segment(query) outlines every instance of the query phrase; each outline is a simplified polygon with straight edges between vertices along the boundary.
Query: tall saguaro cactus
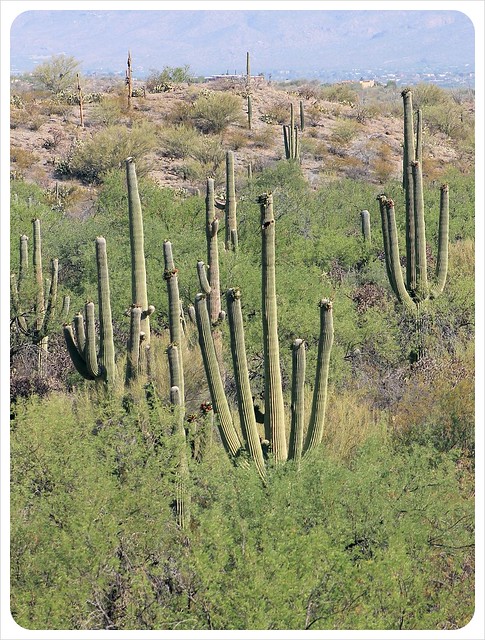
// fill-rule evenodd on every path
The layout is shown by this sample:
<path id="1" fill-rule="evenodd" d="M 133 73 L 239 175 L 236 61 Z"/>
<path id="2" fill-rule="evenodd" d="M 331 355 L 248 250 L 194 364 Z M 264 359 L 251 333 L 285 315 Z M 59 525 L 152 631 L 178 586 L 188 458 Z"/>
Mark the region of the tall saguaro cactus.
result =
<path id="1" fill-rule="evenodd" d="M 33 303 L 26 300 L 24 294 L 29 269 L 28 248 L 28 238 L 25 234 L 20 236 L 19 249 L 19 274 L 11 273 L 11 295 L 12 309 L 19 332 L 38 347 L 36 370 L 38 374 L 43 375 L 44 362 L 48 347 L 49 334 L 54 317 L 59 319 L 67 316 L 70 301 L 69 296 L 64 296 L 61 311 L 57 309 L 59 261 L 55 258 L 50 261 L 50 269 L 49 280 L 46 288 L 48 291 L 47 296 L 45 291 L 42 261 L 41 230 L 40 219 L 32 219 L 33 231 L 33 256 L 34 298 Z"/>
<path id="2" fill-rule="evenodd" d="M 428 276 L 422 165 L 422 115 L 418 110 L 416 143 L 414 135 L 412 93 L 410 89 L 406 89 L 402 92 L 404 111 L 403 182 L 405 197 L 406 275 L 405 280 L 401 269 L 394 201 L 383 194 L 378 196 L 380 208 L 386 267 L 391 287 L 399 302 L 408 308 L 417 311 L 426 300 L 434 298 L 442 292 L 447 278 L 449 229 L 449 189 L 447 184 L 441 185 L 437 267 L 434 284 L 430 283 Z"/>
<path id="3" fill-rule="evenodd" d="M 129 110 L 131 107 L 131 103 L 133 87 L 132 76 L 132 64 L 131 53 L 132 52 L 128 51 L 127 67 L 126 69 L 125 82 L 127 89 L 127 106 Z"/>
<path id="4" fill-rule="evenodd" d="M 265 394 L 265 415 L 264 422 L 266 438 L 272 443 L 275 458 L 278 462 L 286 460 L 287 456 L 283 394 L 282 390 L 277 319 L 276 283 L 275 266 L 275 222 L 273 210 L 273 194 L 263 194 L 259 198 L 261 217 L 262 249 L 262 304 Z"/>
<path id="5" fill-rule="evenodd" d="M 199 341 L 212 402 L 226 450 L 232 457 L 239 457 L 244 449 L 252 459 L 261 477 L 265 478 L 265 453 L 268 445 L 276 463 L 280 463 L 289 458 L 298 462 L 303 454 L 317 446 L 322 440 L 326 407 L 330 355 L 333 342 L 332 302 L 325 299 L 320 302 L 320 333 L 312 409 L 305 440 L 304 428 L 305 342 L 300 339 L 295 340 L 293 347 L 293 377 L 291 407 L 291 420 L 289 453 L 286 444 L 286 421 L 280 365 L 276 307 L 275 264 L 275 225 L 272 194 L 262 194 L 258 199 L 261 210 L 262 256 L 262 304 L 265 386 L 264 439 L 260 436 L 257 427 L 246 354 L 241 304 L 241 294 L 239 288 L 230 288 L 226 294 L 233 366 L 236 389 L 240 428 L 243 440 L 241 441 L 235 428 L 222 380 L 211 333 L 205 293 L 200 293 L 196 296 L 195 305 L 199 335 Z"/>
<path id="6" fill-rule="evenodd" d="M 140 353 L 137 359 L 138 364 L 136 368 L 130 366 L 130 375 L 126 374 L 128 380 L 136 377 L 138 372 L 145 373 L 148 368 L 148 364 L 150 344 L 150 322 L 149 317 L 154 311 L 154 306 L 148 304 L 145 258 L 144 245 L 144 235 L 141 203 L 138 188 L 135 164 L 133 158 L 129 157 L 125 160 L 128 197 L 129 220 L 132 274 L 132 303 L 131 314 L 133 314 L 133 309 L 140 308 L 141 312 L 139 323 L 140 336 L 136 341 L 140 348 Z"/>
<path id="7" fill-rule="evenodd" d="M 214 325 L 219 319 L 221 308 L 220 281 L 219 256 L 218 237 L 219 221 L 215 213 L 214 178 L 207 178 L 206 191 L 206 229 L 207 251 L 208 278 L 211 291 L 208 298 L 209 310 L 211 321 Z"/>
<path id="8" fill-rule="evenodd" d="M 73 320 L 74 328 L 69 324 L 64 324 L 64 334 L 67 348 L 76 369 L 85 379 L 100 381 L 112 386 L 116 379 L 115 353 L 112 321 L 106 241 L 104 237 L 97 237 L 95 241 L 98 284 L 99 327 L 99 350 L 96 349 L 96 339 L 94 303 L 89 300 L 85 305 L 85 315 L 78 313 Z"/>
<path id="9" fill-rule="evenodd" d="M 299 160 L 300 156 L 300 143 L 298 135 L 298 128 L 295 124 L 294 111 L 293 104 L 290 104 L 290 125 L 283 125 L 283 133 L 286 159 L 293 160 Z"/>
<path id="10" fill-rule="evenodd" d="M 164 274 L 164 278 L 167 284 L 168 300 L 169 307 L 168 311 L 169 319 L 170 346 L 177 347 L 177 367 L 171 367 L 172 376 L 171 383 L 171 387 L 175 386 L 178 387 L 181 399 L 183 405 L 185 401 L 182 346 L 182 332 L 180 312 L 180 298 L 178 282 L 178 271 L 175 267 L 171 242 L 166 240 L 163 245 L 164 261 L 165 267 Z"/>
<path id="11" fill-rule="evenodd" d="M 216 207 L 225 211 L 225 247 L 226 251 L 236 251 L 238 247 L 237 214 L 236 216 L 237 205 L 235 187 L 234 158 L 234 152 L 231 150 L 226 151 L 226 190 L 225 201 L 215 200 Z"/>

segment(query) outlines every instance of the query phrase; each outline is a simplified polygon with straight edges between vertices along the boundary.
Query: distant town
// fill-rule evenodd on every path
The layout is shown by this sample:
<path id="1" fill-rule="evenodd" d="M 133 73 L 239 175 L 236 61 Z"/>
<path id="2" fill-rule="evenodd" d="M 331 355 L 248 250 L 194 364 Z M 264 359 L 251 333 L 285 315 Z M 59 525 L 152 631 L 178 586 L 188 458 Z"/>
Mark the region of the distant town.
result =
<path id="1" fill-rule="evenodd" d="M 378 69 L 322 70 L 309 70 L 275 69 L 259 74 L 268 80 L 280 83 L 285 82 L 289 83 L 298 79 L 305 79 L 309 81 L 317 81 L 324 84 L 331 84 L 343 82 L 361 83 L 365 82 L 368 87 L 375 85 L 386 85 L 394 82 L 397 86 L 422 83 L 430 83 L 445 87 L 455 87 L 460 86 L 474 89 L 475 81 L 475 72 L 467 64 L 466 68 L 450 68 L 443 70 L 424 67 L 418 70 L 391 71 L 387 69 Z M 124 71 L 95 70 L 86 72 L 86 75 L 93 76 L 107 75 L 112 76 L 124 76 Z M 218 76 L 234 76 L 243 75 L 241 71 L 236 70 L 232 71 L 219 72 Z M 139 67 L 137 75 L 141 81 L 149 72 Z M 214 75 L 201 76 L 196 77 L 199 81 L 203 79 L 212 79 Z"/>

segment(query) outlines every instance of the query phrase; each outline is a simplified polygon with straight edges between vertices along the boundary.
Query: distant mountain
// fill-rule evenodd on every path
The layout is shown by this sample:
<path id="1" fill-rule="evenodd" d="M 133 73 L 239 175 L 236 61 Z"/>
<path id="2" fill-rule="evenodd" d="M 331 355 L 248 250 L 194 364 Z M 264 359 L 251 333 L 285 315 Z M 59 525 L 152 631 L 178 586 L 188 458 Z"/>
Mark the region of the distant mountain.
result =
<path id="1" fill-rule="evenodd" d="M 80 59 L 84 71 L 122 72 L 125 68 L 128 48 L 132 53 L 135 74 L 142 75 L 151 69 L 188 64 L 194 73 L 200 75 L 245 71 L 246 51 L 251 53 L 251 72 L 257 74 L 276 69 L 291 71 L 305 70 L 309 71 L 383 67 L 404 70 L 416 69 L 423 65 L 443 68 L 469 65 L 474 68 L 474 29 L 471 20 L 460 11 L 297 10 L 293 11 L 263 10 L 118 10 L 35 10 L 22 13 L 14 20 L 11 30 L 11 67 L 13 72 L 30 71 L 39 62 L 55 54 L 63 53 Z"/>

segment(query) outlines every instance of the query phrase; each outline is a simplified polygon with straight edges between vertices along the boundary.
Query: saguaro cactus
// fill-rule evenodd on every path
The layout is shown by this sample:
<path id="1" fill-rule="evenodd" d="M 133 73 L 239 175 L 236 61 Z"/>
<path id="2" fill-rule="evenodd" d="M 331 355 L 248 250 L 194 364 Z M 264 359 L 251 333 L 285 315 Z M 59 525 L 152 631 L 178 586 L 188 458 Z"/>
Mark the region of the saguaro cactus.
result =
<path id="1" fill-rule="evenodd" d="M 149 317 L 155 310 L 154 306 L 148 304 L 144 243 L 144 236 L 142 211 L 138 188 L 135 164 L 132 157 L 125 160 L 128 196 L 129 222 L 132 272 L 132 313 L 134 308 L 141 308 L 140 327 L 140 337 L 136 340 L 141 350 L 137 362 L 137 367 L 129 366 L 129 376 L 127 372 L 127 380 L 135 378 L 139 372 L 143 373 L 147 372 L 148 366 L 150 342 L 150 322 Z"/>
<path id="2" fill-rule="evenodd" d="M 166 240 L 163 245 L 164 261 L 165 265 L 164 278 L 167 284 L 168 299 L 169 305 L 169 324 L 170 344 L 177 348 L 177 352 L 178 368 L 173 368 L 173 372 L 177 371 L 177 376 L 172 377 L 171 382 L 171 386 L 177 386 L 184 405 L 185 401 L 184 379 L 183 368 L 182 343 L 182 331 L 180 313 L 180 299 L 178 283 L 178 271 L 175 267 L 171 242 Z"/>
<path id="3" fill-rule="evenodd" d="M 419 310 L 419 305 L 429 299 L 434 298 L 442 292 L 446 282 L 448 262 L 449 220 L 449 187 L 445 184 L 441 186 L 436 283 L 431 285 L 428 280 L 422 168 L 422 119 L 420 111 L 418 115 L 417 138 L 415 144 L 412 103 L 412 91 L 406 88 L 402 93 L 404 109 L 403 184 L 405 193 L 406 273 L 405 282 L 401 270 L 394 204 L 393 200 L 382 194 L 378 196 L 380 208 L 386 267 L 391 287 L 398 300 L 409 309 Z"/>
<path id="4" fill-rule="evenodd" d="M 215 213 L 214 179 L 207 177 L 206 194 L 206 230 L 207 252 L 208 277 L 211 290 L 208 299 L 210 318 L 214 325 L 219 319 L 221 308 L 220 283 L 219 254 L 218 239 L 219 221 Z"/>
<path id="5" fill-rule="evenodd" d="M 58 260 L 55 258 L 50 261 L 50 277 L 46 288 L 49 294 L 45 295 L 42 259 L 41 234 L 40 219 L 33 219 L 33 272 L 35 297 L 33 303 L 26 300 L 24 294 L 29 269 L 28 258 L 28 237 L 24 235 L 20 236 L 19 249 L 19 269 L 18 274 L 12 273 L 10 282 L 11 286 L 11 299 L 15 322 L 20 333 L 39 348 L 36 366 L 37 373 L 43 375 L 43 370 L 45 355 L 48 350 L 49 334 L 54 318 L 63 318 L 67 316 L 70 300 L 69 296 L 64 296 L 61 310 L 57 310 L 58 284 Z"/>
<path id="6" fill-rule="evenodd" d="M 275 222 L 273 210 L 273 194 L 263 194 L 259 198 L 261 217 L 262 249 L 262 305 L 265 387 L 265 436 L 272 444 L 274 454 L 276 461 L 284 461 L 287 457 L 287 451 L 285 431 L 285 421 L 283 395 L 282 389 L 277 322 L 276 284 L 275 267 Z"/>
<path id="7" fill-rule="evenodd" d="M 237 206 L 235 187 L 234 160 L 234 152 L 230 150 L 226 152 L 226 195 L 224 201 L 216 200 L 214 201 L 217 208 L 225 211 L 225 247 L 226 251 L 236 251 L 238 247 L 237 216 L 236 214 Z"/>
<path id="8" fill-rule="evenodd" d="M 77 88 L 79 105 L 80 117 L 80 125 L 83 129 L 84 125 L 84 117 L 83 104 L 84 106 L 83 97 L 83 93 L 81 88 L 80 81 L 79 73 L 76 74 L 77 82 Z"/>
<path id="9" fill-rule="evenodd" d="M 371 232 L 370 219 L 370 215 L 369 211 L 364 209 L 360 213 L 361 223 L 361 227 L 363 240 L 365 244 L 371 244 Z"/>
<path id="10" fill-rule="evenodd" d="M 131 53 L 132 52 L 128 51 L 128 55 L 126 72 L 125 77 L 125 82 L 127 89 L 127 106 L 129 110 L 131 107 L 131 103 L 133 87 L 132 78 L 132 66 Z"/>
<path id="11" fill-rule="evenodd" d="M 272 194 L 263 194 L 258 199 L 261 209 L 262 253 L 262 305 L 265 385 L 264 440 L 259 436 L 251 393 L 245 348 L 240 289 L 230 288 L 226 293 L 233 365 L 240 424 L 244 445 L 237 436 L 222 381 L 211 334 L 205 293 L 197 294 L 195 302 L 200 346 L 214 410 L 218 419 L 225 448 L 233 456 L 240 456 L 244 447 L 253 460 L 260 475 L 264 480 L 265 470 L 263 447 L 268 444 L 276 462 L 283 462 L 288 457 L 299 461 L 303 453 L 310 450 L 321 442 L 324 428 L 330 355 L 333 341 L 332 303 L 325 298 L 320 304 L 320 331 L 317 366 L 311 415 L 304 443 L 304 420 L 305 341 L 296 339 L 293 346 L 293 373 L 290 441 L 289 456 L 286 447 L 286 423 L 279 355 L 279 345 L 277 331 L 275 273 L 275 228 Z"/>
<path id="12" fill-rule="evenodd" d="M 116 379 L 115 353 L 112 321 L 106 241 L 102 236 L 95 239 L 98 282 L 99 330 L 99 351 L 96 350 L 96 343 L 94 303 L 89 300 L 85 305 L 85 315 L 83 320 L 82 314 L 78 313 L 73 320 L 74 330 L 70 324 L 64 324 L 64 334 L 67 348 L 76 369 L 85 379 L 101 381 L 110 385 L 114 383 Z"/>
<path id="13" fill-rule="evenodd" d="M 300 146 L 298 134 L 298 129 L 295 123 L 293 104 L 290 104 L 290 125 L 283 125 L 283 133 L 286 159 L 293 160 L 299 160 L 300 156 Z"/>

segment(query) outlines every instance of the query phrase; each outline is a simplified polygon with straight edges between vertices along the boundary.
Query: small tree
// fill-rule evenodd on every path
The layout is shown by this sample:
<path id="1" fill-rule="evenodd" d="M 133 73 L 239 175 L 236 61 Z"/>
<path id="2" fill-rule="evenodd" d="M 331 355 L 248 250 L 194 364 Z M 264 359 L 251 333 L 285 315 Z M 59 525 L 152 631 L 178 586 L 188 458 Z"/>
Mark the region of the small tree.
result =
<path id="1" fill-rule="evenodd" d="M 61 54 L 52 56 L 50 59 L 38 65 L 33 72 L 33 76 L 42 87 L 54 93 L 76 86 L 76 74 L 79 72 L 80 62 L 73 57 Z"/>

